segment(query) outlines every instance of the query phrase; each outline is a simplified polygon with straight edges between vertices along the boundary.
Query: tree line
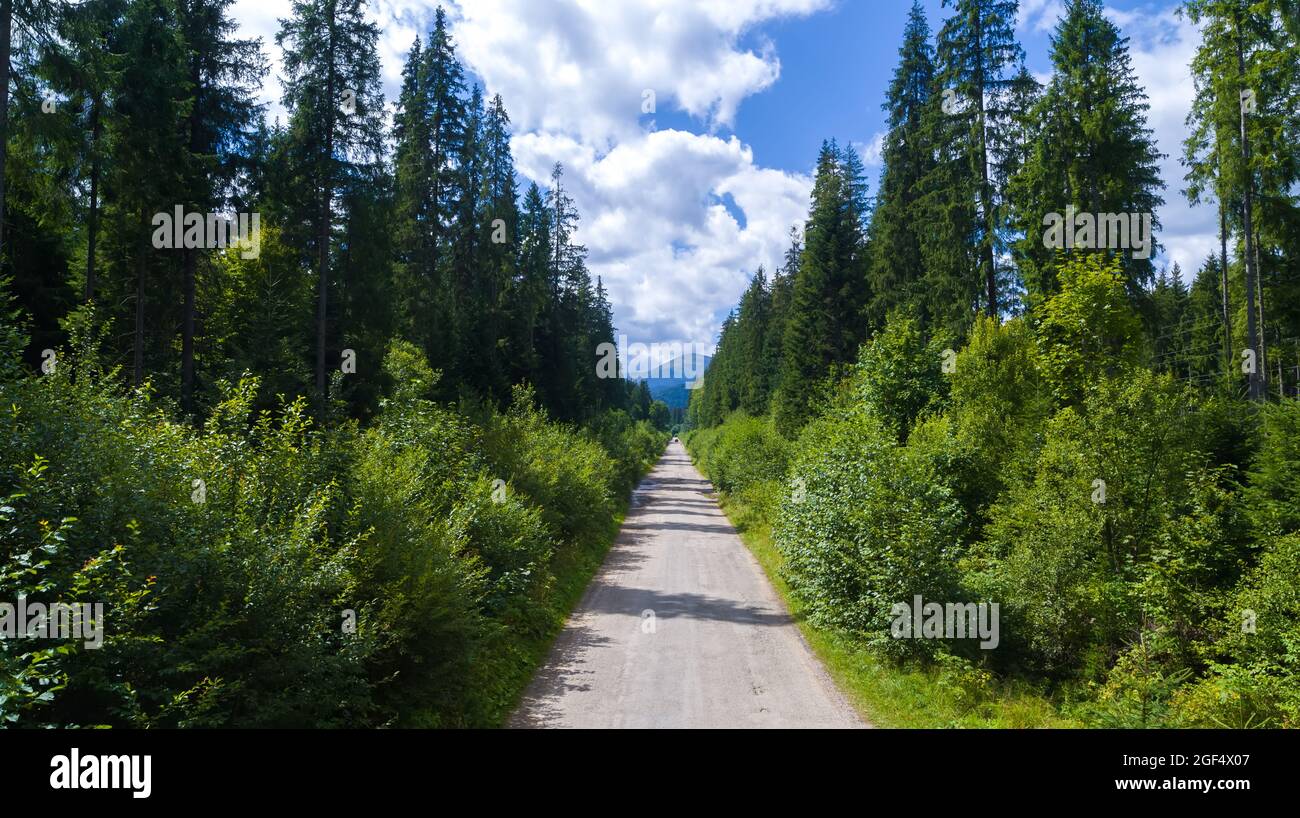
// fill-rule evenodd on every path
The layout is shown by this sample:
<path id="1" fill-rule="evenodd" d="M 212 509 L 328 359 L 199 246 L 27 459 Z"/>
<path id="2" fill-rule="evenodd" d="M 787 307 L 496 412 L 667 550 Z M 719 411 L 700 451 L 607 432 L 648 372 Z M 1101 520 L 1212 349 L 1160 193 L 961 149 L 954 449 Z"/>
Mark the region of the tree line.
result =
<path id="1" fill-rule="evenodd" d="M 441 9 L 406 57 L 399 97 L 390 112 L 380 91 L 377 31 L 360 0 L 298 0 L 278 30 L 285 120 L 269 122 L 256 94 L 269 73 L 264 43 L 236 38 L 230 0 L 0 0 L 0 89 L 0 202 L 0 402 L 9 407 L 0 436 L 0 624 L 0 645 L 0 725 L 24 727 L 294 727 L 499 726 L 507 718 L 612 540 L 631 489 L 667 446 L 668 411 L 641 382 L 596 377 L 597 348 L 615 338 L 608 296 L 576 240 L 580 217 L 558 164 L 546 185 L 518 190 L 505 103 L 468 80 Z M 49 611 L 102 609 L 97 645 L 51 629 Z"/>
<path id="2" fill-rule="evenodd" d="M 380 84 L 376 25 L 366 19 L 364 0 L 295 1 L 274 40 L 282 59 L 284 121 L 269 122 L 257 93 L 270 71 L 263 42 L 237 38 L 228 0 L 35 0 L 13 6 L 12 105 L 4 105 L 0 253 L 13 293 L 32 321 L 27 360 L 34 366 L 77 331 L 96 340 L 106 361 L 121 365 L 130 384 L 150 383 L 194 417 L 218 400 L 217 383 L 248 371 L 265 374 L 261 405 L 270 406 L 276 395 L 313 394 L 316 412 L 331 393 L 357 416 L 373 415 L 386 389 L 381 358 L 391 337 L 414 341 L 441 374 L 434 396 L 452 400 L 466 393 L 504 406 L 515 383 L 532 383 L 542 406 L 560 420 L 584 421 L 611 407 L 642 412 L 633 384 L 594 376 L 595 348 L 615 339 L 608 293 L 586 268 L 586 249 L 574 241 L 579 217 L 558 164 L 547 186 L 518 189 L 505 102 L 467 80 L 441 7 L 426 38 L 416 37 L 405 61 L 400 92 L 389 117 Z M 261 227 L 257 253 L 233 253 L 192 241 L 170 250 L 154 247 L 155 215 L 257 213 Z"/>
<path id="3" fill-rule="evenodd" d="M 1064 258 L 1088 248 L 1063 251 L 1045 245 L 1046 226 L 1054 214 L 1146 216 L 1155 231 L 1168 184 L 1181 181 L 1190 204 L 1212 204 L 1219 212 L 1218 247 L 1186 281 L 1179 268 L 1156 270 L 1155 252 L 1133 252 L 1131 247 L 1099 247 L 1119 264 L 1127 292 L 1150 340 L 1152 366 L 1204 384 L 1225 379 L 1239 380 L 1253 398 L 1290 393 L 1300 381 L 1297 250 L 1295 182 L 1300 175 L 1295 112 L 1300 95 L 1295 7 L 1288 3 L 1188 2 L 1180 11 L 1203 29 L 1204 38 L 1190 67 L 1196 90 L 1183 149 L 1184 180 L 1162 180 L 1146 94 L 1136 79 L 1126 39 L 1098 2 L 1069 2 L 1052 39 L 1052 76 L 1043 87 L 1029 73 L 1014 32 L 1016 1 L 951 0 L 952 13 L 934 36 L 920 4 L 913 5 L 885 103 L 888 125 L 882 148 L 883 167 L 874 198 L 869 195 L 855 150 L 828 140 L 818 157 L 809 214 L 778 271 L 759 271 L 724 327 L 710 377 L 693 409 L 693 422 L 710 426 L 738 407 L 755 414 L 771 406 L 782 433 L 793 434 L 810 418 L 809 404 L 821 381 L 844 364 L 900 309 L 914 314 L 927 331 L 962 339 L 980 314 L 1000 319 L 1029 314 L 1061 289 L 1058 272 Z M 1242 353 L 1250 350 L 1254 361 L 1243 373 Z"/>
<path id="4" fill-rule="evenodd" d="M 885 107 L 890 117 L 880 184 L 868 210 L 854 153 L 828 141 L 819 159 L 808 219 L 771 279 L 760 269 L 722 329 L 717 356 L 689 406 L 687 446 L 745 524 L 769 531 L 792 591 L 811 622 L 869 653 L 935 679 L 931 702 L 960 724 L 1026 726 L 1046 721 L 1106 726 L 1280 727 L 1300 725 L 1300 670 L 1293 652 L 1300 612 L 1294 589 L 1300 546 L 1295 350 L 1298 258 L 1296 112 L 1300 98 L 1300 36 L 1294 3 L 1190 0 L 1181 9 L 1204 33 L 1191 67 L 1196 90 L 1183 157 L 1187 199 L 1218 208 L 1218 245 L 1188 282 L 1178 268 L 1156 270 L 1151 246 L 1098 243 L 1100 226 L 1125 236 L 1123 215 L 1151 214 L 1164 197 L 1145 95 L 1134 76 L 1126 40 L 1097 0 L 1069 0 L 1052 38 L 1052 75 L 1042 88 L 1026 73 L 1013 33 L 1016 2 L 952 0 L 952 12 L 933 41 L 920 5 L 914 5 Z M 942 631 L 926 639 L 896 639 L 894 609 L 920 596 L 928 605 L 1000 605 L 1001 641 L 993 651 Z M 1053 246 L 1050 231 L 1068 216 L 1074 241 Z"/>

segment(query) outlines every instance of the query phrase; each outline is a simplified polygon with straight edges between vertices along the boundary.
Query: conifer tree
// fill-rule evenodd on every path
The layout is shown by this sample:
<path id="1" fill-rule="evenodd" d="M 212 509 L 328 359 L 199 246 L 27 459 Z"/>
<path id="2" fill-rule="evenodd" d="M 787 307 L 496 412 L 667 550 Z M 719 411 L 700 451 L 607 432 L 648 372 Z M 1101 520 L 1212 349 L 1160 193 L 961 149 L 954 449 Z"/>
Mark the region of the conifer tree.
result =
<path id="1" fill-rule="evenodd" d="M 998 152 L 1013 121 L 1013 92 L 1024 56 L 1014 32 L 1018 0 L 943 0 L 955 10 L 939 32 L 936 51 L 937 90 L 930 107 L 930 131 L 941 158 L 926 187 L 931 196 L 926 224 L 946 227 L 952 237 L 969 246 L 977 259 L 984 311 L 996 319 L 1007 305 L 999 300 L 1000 276 L 997 266 L 1005 220 L 1004 206 L 996 186 L 999 165 L 1005 158 Z M 959 256 L 944 257 L 939 276 L 950 279 L 964 274 L 965 260 Z M 953 281 L 945 281 L 942 288 L 958 299 L 965 287 Z"/>
<path id="2" fill-rule="evenodd" d="M 1011 182 L 1011 195 L 1016 233 L 1020 234 L 1016 255 L 1032 304 L 1056 292 L 1055 269 L 1059 261 L 1056 250 L 1044 246 L 1044 218 L 1049 214 L 1065 214 L 1070 206 L 1081 214 L 1139 214 L 1151 217 L 1151 240 L 1159 223 L 1154 214 L 1162 203 L 1159 154 L 1145 116 L 1149 106 L 1132 68 L 1126 39 L 1105 15 L 1100 0 L 1070 0 L 1052 40 L 1053 76 L 1031 116 L 1036 124 L 1025 163 Z M 1129 236 L 1129 248 L 1112 248 L 1111 255 L 1119 256 L 1131 299 L 1139 303 L 1154 277 L 1153 245 L 1142 259 L 1132 250 L 1137 237 Z"/>
<path id="3" fill-rule="evenodd" d="M 263 107 L 255 103 L 255 90 L 267 69 L 257 40 L 239 40 L 232 37 L 237 25 L 228 12 L 233 0 L 178 0 L 178 16 L 188 55 L 189 98 L 186 105 L 187 158 L 184 184 L 186 209 L 207 214 L 230 204 L 239 167 L 238 156 L 246 150 L 246 142 Z M 181 403 L 188 412 L 194 409 L 195 365 L 196 280 L 199 250 L 185 247 L 182 251 L 184 301 L 181 322 Z"/>
<path id="4" fill-rule="evenodd" d="M 914 1 L 899 52 L 899 60 L 883 107 L 888 113 L 888 131 L 885 138 L 879 196 L 872 224 L 872 260 L 870 270 L 872 298 L 868 311 L 869 324 L 874 328 L 882 327 L 889 311 L 905 303 L 925 302 L 925 289 L 919 285 L 924 276 L 922 244 L 930 239 L 919 204 L 922 182 L 934 169 L 934 149 L 924 128 L 924 113 L 936 80 L 929 26 L 921 4 Z"/>
<path id="5" fill-rule="evenodd" d="M 1212 193 L 1221 206 L 1221 271 L 1227 271 L 1229 233 L 1236 236 L 1235 246 L 1245 280 L 1241 284 L 1244 318 L 1243 349 L 1255 352 L 1256 370 L 1247 374 L 1247 388 L 1253 399 L 1262 399 L 1267 392 L 1269 370 L 1266 346 L 1268 327 L 1264 316 L 1266 267 L 1274 267 L 1278 254 L 1269 247 L 1285 245 L 1293 230 L 1295 204 L 1290 192 L 1300 175 L 1300 151 L 1295 140 L 1300 133 L 1294 114 L 1300 95 L 1300 47 L 1284 3 L 1237 0 L 1188 0 L 1184 8 L 1190 20 L 1201 27 L 1203 39 L 1191 66 L 1197 92 L 1188 118 L 1189 134 L 1184 144 L 1184 163 L 1189 168 L 1187 196 L 1194 205 Z M 1229 304 L 1224 302 L 1224 321 L 1231 324 Z M 1222 287 L 1225 294 L 1236 288 Z"/>
<path id="6" fill-rule="evenodd" d="M 296 208 L 303 220 L 313 225 L 311 240 L 317 273 L 316 388 L 321 397 L 325 394 L 327 350 L 329 342 L 329 299 L 336 214 L 335 197 L 346 181 L 368 174 L 382 157 L 382 96 L 379 83 L 378 28 L 366 18 L 364 0 L 294 0 L 291 17 L 282 21 L 276 39 L 283 51 L 283 104 L 290 113 L 288 153 L 300 186 Z"/>
<path id="7" fill-rule="evenodd" d="M 823 144 L 814 182 L 811 213 L 804 231 L 804 245 L 784 331 L 782 370 L 776 406 L 777 427 L 785 434 L 793 434 L 809 419 L 814 386 L 829 373 L 833 364 L 853 361 L 864 336 L 861 315 L 868 296 L 863 259 L 863 224 L 854 201 L 860 194 L 851 175 L 845 173 L 844 155 L 833 140 Z"/>

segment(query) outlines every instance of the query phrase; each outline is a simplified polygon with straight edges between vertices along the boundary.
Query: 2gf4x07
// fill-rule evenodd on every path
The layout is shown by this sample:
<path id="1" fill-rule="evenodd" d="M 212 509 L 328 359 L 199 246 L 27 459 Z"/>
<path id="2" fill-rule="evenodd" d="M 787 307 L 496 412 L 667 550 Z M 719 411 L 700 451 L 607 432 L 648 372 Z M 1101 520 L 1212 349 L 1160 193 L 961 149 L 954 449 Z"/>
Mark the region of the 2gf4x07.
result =
<path id="1" fill-rule="evenodd" d="M 1197 754 L 1190 756 L 1179 754 L 1167 756 L 1123 756 L 1123 766 L 1141 766 L 1156 769 L 1166 766 L 1180 767 L 1187 766 L 1216 766 L 1243 767 L 1248 765 L 1251 754 Z"/>

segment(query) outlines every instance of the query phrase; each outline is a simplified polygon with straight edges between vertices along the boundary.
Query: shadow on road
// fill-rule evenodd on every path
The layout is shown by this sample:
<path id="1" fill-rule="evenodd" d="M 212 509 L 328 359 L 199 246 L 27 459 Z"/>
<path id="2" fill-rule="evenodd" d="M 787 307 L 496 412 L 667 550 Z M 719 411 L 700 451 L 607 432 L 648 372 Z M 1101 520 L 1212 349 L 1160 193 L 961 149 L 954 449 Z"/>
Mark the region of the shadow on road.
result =
<path id="1" fill-rule="evenodd" d="M 591 599 L 587 609 L 596 613 L 621 614 L 638 619 L 644 611 L 653 611 L 656 619 L 661 621 L 679 618 L 724 622 L 745 625 L 778 626 L 789 625 L 794 621 L 787 613 L 727 599 L 691 592 L 667 593 L 649 589 L 625 587 L 605 587 Z"/>

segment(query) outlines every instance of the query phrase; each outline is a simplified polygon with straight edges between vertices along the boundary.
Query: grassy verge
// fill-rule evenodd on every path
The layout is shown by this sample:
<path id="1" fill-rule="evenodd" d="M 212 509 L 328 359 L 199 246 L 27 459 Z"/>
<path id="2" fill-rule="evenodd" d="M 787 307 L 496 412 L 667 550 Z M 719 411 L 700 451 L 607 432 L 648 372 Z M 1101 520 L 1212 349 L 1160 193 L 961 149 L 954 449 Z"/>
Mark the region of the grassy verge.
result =
<path id="1" fill-rule="evenodd" d="M 808 644 L 857 711 L 874 726 L 893 728 L 1053 728 L 1082 726 L 1060 714 L 1049 698 L 1023 684 L 1013 682 L 973 683 L 971 677 L 938 669 L 906 669 L 881 661 L 873 652 L 844 632 L 811 624 L 805 617 L 802 605 L 783 578 L 783 557 L 772 541 L 770 528 L 757 511 L 736 496 L 723 496 L 722 507 L 794 617 Z"/>

